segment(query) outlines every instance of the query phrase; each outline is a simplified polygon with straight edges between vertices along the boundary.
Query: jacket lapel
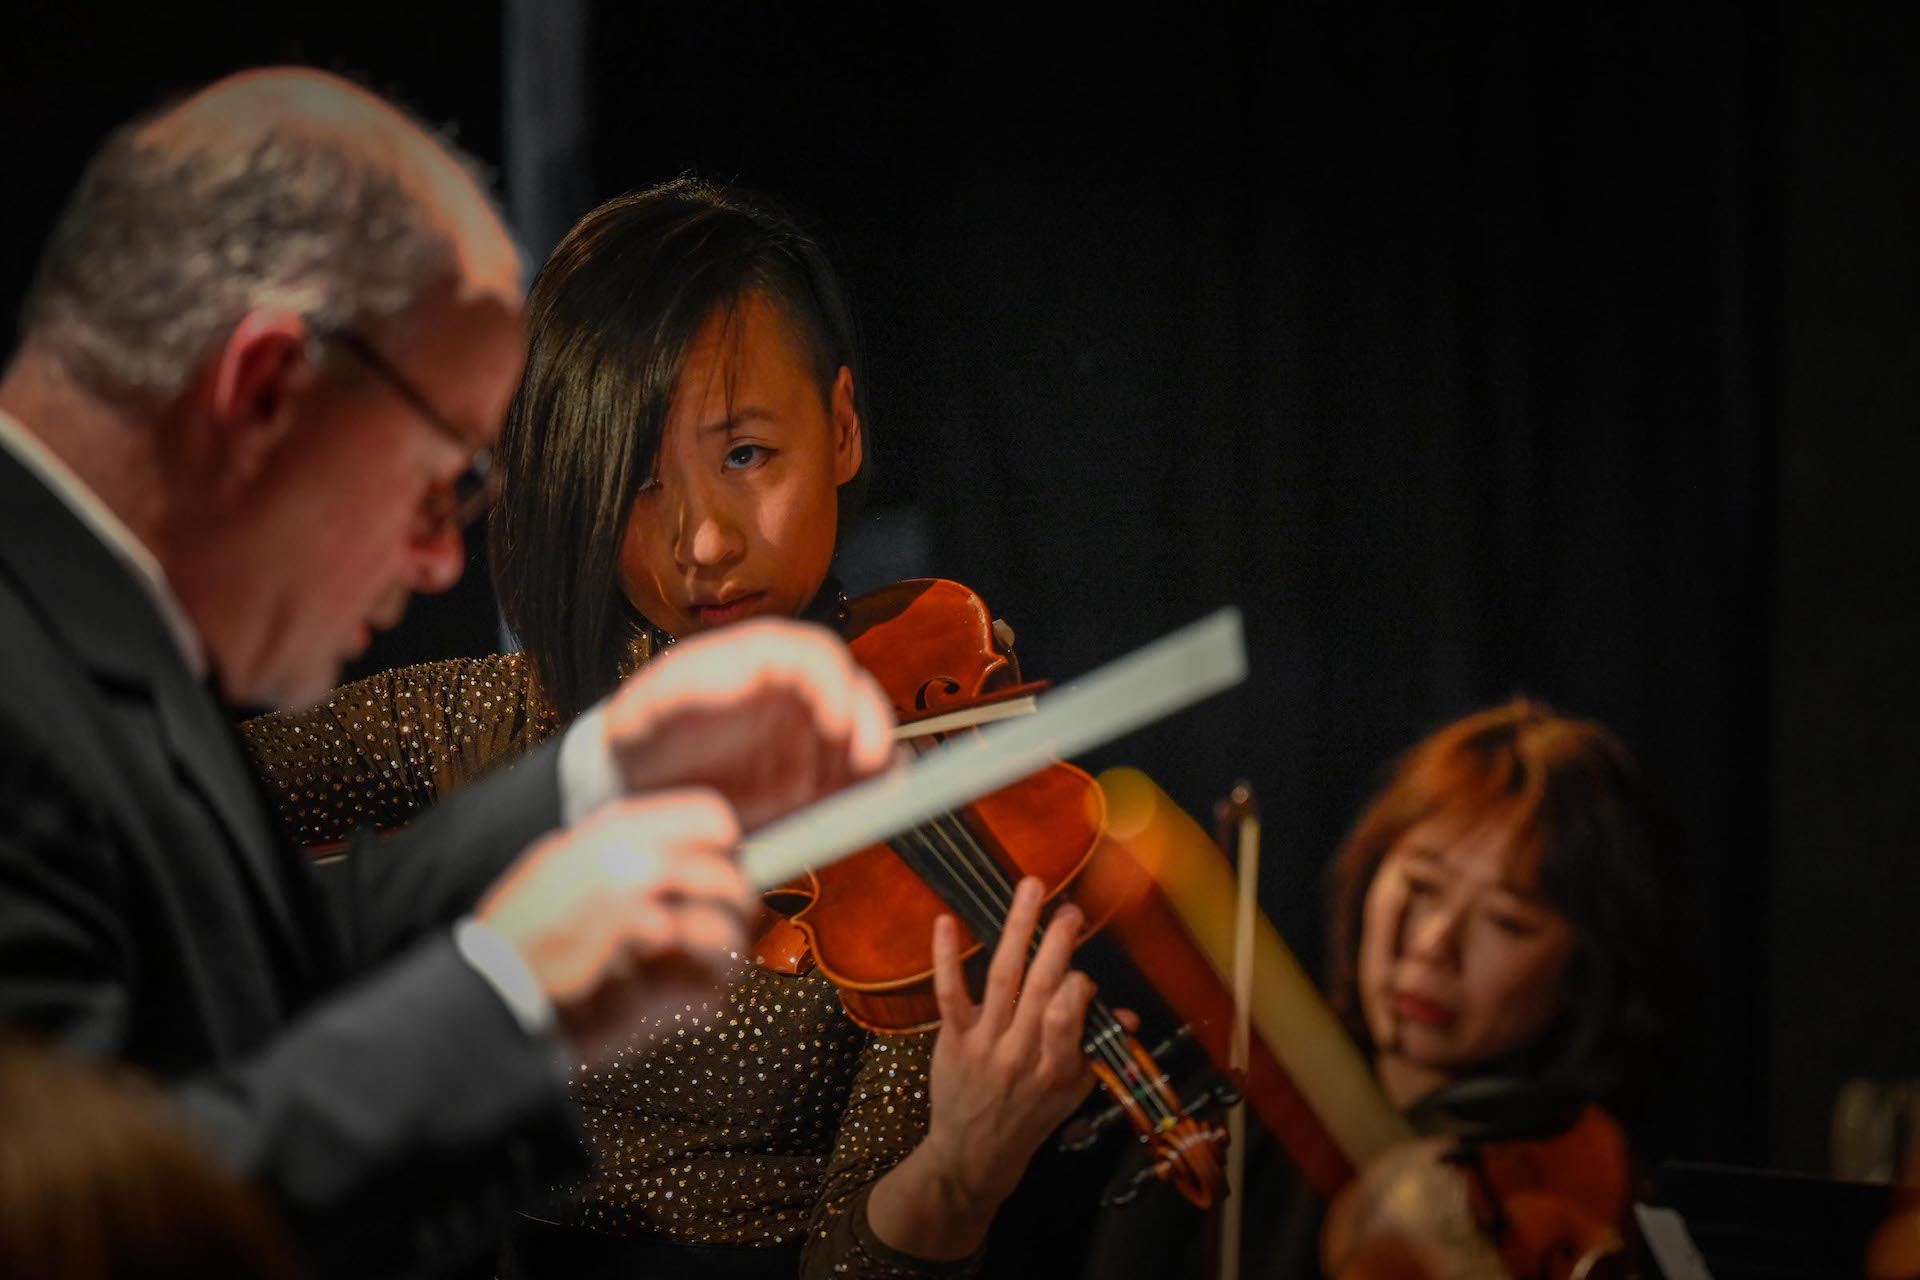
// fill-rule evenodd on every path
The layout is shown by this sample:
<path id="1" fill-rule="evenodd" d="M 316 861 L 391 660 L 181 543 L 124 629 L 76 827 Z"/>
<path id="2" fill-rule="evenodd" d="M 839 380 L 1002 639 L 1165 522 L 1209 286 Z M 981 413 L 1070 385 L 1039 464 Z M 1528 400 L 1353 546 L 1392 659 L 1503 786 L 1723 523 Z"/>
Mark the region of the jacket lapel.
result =
<path id="1" fill-rule="evenodd" d="M 249 876 L 261 904 L 281 938 L 305 937 L 296 927 L 287 859 L 290 855 L 277 834 L 227 712 L 206 686 L 194 681 L 182 665 L 178 671 L 158 680 L 154 687 L 155 701 L 176 768 L 219 819 Z M 293 952 L 306 955 L 308 947 L 297 947 Z"/>
<path id="2" fill-rule="evenodd" d="M 264 914 L 282 939 L 298 938 L 287 857 L 224 708 L 190 670 L 152 600 L 134 575 L 69 508 L 5 448 L 0 448 L 0 572 L 11 578 L 48 631 L 57 636 L 107 695 L 143 694 L 155 708 L 175 770 L 218 820 Z M 304 954 L 307 948 L 295 945 L 288 953 Z"/>

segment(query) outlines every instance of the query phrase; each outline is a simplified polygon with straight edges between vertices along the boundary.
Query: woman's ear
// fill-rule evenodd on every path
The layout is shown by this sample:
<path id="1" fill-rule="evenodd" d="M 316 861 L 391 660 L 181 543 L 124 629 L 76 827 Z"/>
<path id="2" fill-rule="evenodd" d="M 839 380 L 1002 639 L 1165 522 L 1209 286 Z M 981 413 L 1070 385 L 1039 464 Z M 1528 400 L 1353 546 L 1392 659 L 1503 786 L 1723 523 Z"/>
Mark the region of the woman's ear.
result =
<path id="1" fill-rule="evenodd" d="M 853 374 L 848 367 L 842 365 L 837 374 L 830 399 L 830 415 L 833 432 L 835 456 L 835 485 L 844 485 L 859 474 L 864 458 L 863 431 L 856 406 Z"/>
<path id="2" fill-rule="evenodd" d="M 204 415 L 211 431 L 202 446 L 225 482 L 244 482 L 256 475 L 284 438 L 294 418 L 294 403 L 311 380 L 310 330 L 299 315 L 282 311 L 255 311 L 245 316 L 232 330 L 213 360 L 205 386 Z"/>

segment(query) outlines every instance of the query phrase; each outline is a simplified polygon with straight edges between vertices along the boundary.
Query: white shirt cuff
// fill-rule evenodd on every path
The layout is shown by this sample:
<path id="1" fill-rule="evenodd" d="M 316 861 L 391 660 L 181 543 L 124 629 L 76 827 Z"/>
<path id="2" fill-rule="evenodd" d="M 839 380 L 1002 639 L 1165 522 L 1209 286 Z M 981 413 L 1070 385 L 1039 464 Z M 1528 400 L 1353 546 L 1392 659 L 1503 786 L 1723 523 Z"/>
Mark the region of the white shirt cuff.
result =
<path id="1" fill-rule="evenodd" d="M 583 713 L 564 733 L 558 754 L 560 806 L 563 824 L 570 826 L 600 807 L 624 794 L 625 786 L 607 746 L 604 727 L 605 711 L 603 702 Z"/>
<path id="2" fill-rule="evenodd" d="M 461 957 L 493 988 L 528 1035 L 537 1038 L 550 1036 L 557 1028 L 557 1014 L 527 962 L 506 938 L 491 926 L 467 916 L 454 925 L 453 938 Z"/>

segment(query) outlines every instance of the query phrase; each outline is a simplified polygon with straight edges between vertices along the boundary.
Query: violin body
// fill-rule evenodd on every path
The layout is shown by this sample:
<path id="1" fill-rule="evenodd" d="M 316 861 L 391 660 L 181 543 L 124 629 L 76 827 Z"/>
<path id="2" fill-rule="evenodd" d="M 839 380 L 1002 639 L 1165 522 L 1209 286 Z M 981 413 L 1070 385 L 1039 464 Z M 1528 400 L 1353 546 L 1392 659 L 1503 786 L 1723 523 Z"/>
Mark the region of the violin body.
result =
<path id="1" fill-rule="evenodd" d="M 865 1029 L 880 1033 L 908 1033 L 932 1029 L 939 1021 L 928 944 L 934 919 L 952 909 L 889 845 L 872 846 L 807 877 L 806 904 L 791 919 L 807 935 L 816 965 L 838 989 L 848 1016 Z M 1010 844 L 1029 854 L 1007 868 L 1012 881 L 1034 874 L 1048 885 L 1050 899 L 1059 898 L 1091 853 L 1099 837 L 1098 825 L 1084 817 L 1084 775 L 1064 765 L 973 804 L 960 818 L 983 844 L 998 849 Z M 963 959 L 983 958 L 988 948 L 963 919 L 960 926 Z M 1024 843 L 1038 832 L 1048 832 L 1055 838 Z M 873 929 L 875 919 L 887 921 L 889 928 Z M 1085 936 L 1097 926 L 1090 914 Z"/>
<path id="2" fill-rule="evenodd" d="M 1402 1280 L 1443 1275 L 1483 1275 L 1528 1280 L 1582 1280 L 1625 1273 L 1627 1254 L 1620 1227 L 1626 1220 L 1631 1191 L 1627 1144 L 1618 1124 L 1600 1107 L 1588 1104 L 1560 1131 L 1531 1137 L 1432 1137 L 1397 1146 L 1367 1168 L 1332 1204 L 1322 1237 L 1322 1261 L 1328 1275 L 1350 1280 Z"/>
<path id="3" fill-rule="evenodd" d="M 934 919 L 955 910 L 892 843 L 868 847 L 768 896 L 805 934 L 819 970 L 840 990 L 846 1012 L 859 1026 L 883 1034 L 929 1030 L 938 1023 L 928 942 Z M 1016 661 L 1003 643 L 983 600 L 958 583 L 928 578 L 897 583 L 849 602 L 848 635 L 852 653 L 881 684 L 902 724 L 977 703 L 988 696 L 1022 688 Z M 1013 883 L 1030 874 L 1046 883 L 1049 900 L 1066 897 L 1080 903 L 1092 933 L 1111 910 L 1110 903 L 1086 903 L 1067 892 L 1098 846 L 1105 815 L 1103 794 L 1088 774 L 1063 762 L 973 803 L 955 817 Z M 987 950 L 972 921 L 961 913 L 962 956 L 971 959 Z"/>

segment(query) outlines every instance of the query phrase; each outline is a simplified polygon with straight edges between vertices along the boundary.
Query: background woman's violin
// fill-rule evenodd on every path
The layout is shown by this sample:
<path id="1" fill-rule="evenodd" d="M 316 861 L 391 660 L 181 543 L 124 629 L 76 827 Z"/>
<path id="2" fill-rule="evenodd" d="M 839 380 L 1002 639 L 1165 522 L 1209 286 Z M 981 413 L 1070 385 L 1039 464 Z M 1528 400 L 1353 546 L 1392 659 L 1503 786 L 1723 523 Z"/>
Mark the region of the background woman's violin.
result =
<path id="1" fill-rule="evenodd" d="M 1332 1204 L 1322 1238 L 1322 1260 L 1328 1274 L 1358 1280 L 1402 1280 L 1446 1274 L 1484 1274 L 1530 1280 L 1586 1280 L 1624 1274 L 1628 1255 L 1618 1227 L 1626 1218 L 1630 1196 L 1630 1170 L 1624 1133 L 1604 1109 L 1552 1094 L 1525 1080 L 1470 1079 L 1416 1105 L 1410 1118 L 1422 1132 L 1440 1132 L 1393 1149 L 1373 1162 Z"/>
<path id="2" fill-rule="evenodd" d="M 1058 762 L 1031 777 L 808 874 L 766 896 L 803 936 L 815 964 L 838 989 L 850 1018 L 876 1033 L 906 1033 L 938 1025 L 928 942 L 935 918 L 951 912 L 962 923 L 962 957 L 983 961 L 1002 931 L 1017 883 L 1029 874 L 1044 882 L 1050 904 L 1073 901 L 1085 915 L 1089 934 L 1112 916 L 1124 887 L 1097 871 L 1095 854 L 1104 838 L 1105 798 L 1090 776 L 1074 766 Z M 907 740 L 930 745 L 944 733 L 912 733 L 915 725 L 951 724 L 950 713 L 1019 698 L 1041 687 L 1022 683 L 1007 635 L 978 596 L 950 580 L 926 579 L 899 583 L 849 602 L 846 632 L 850 648 L 888 694 Z M 1164 1073 L 1108 1006 L 1096 998 L 1088 1011 L 1083 1045 L 1096 1076 L 1151 1147 L 1157 1172 L 1197 1205 L 1209 1205 L 1224 1187 L 1219 1153 L 1225 1131 L 1185 1114 Z M 759 950 L 771 962 L 781 949 L 776 938 L 764 938 Z"/>

